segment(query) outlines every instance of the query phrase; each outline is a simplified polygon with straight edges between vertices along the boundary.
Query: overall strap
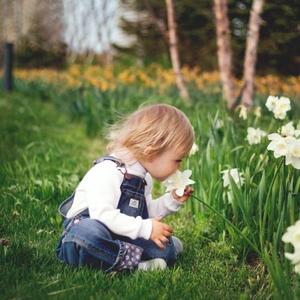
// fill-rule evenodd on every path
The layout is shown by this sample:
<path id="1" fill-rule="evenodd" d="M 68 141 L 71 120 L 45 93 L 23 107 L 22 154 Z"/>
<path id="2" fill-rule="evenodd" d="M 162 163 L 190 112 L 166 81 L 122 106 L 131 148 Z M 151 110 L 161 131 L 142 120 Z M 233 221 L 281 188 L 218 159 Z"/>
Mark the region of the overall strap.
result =
<path id="1" fill-rule="evenodd" d="M 112 156 L 106 155 L 108 156 L 104 156 L 97 158 L 99 159 L 94 160 L 93 165 L 95 165 L 102 162 L 106 160 L 110 160 L 116 163 L 118 167 L 122 168 L 125 167 L 125 164 L 120 160 Z"/>
<path id="2" fill-rule="evenodd" d="M 102 162 L 106 160 L 110 160 L 114 162 L 115 163 L 118 170 L 123 174 L 126 179 L 130 178 L 135 175 L 132 175 L 128 174 L 125 163 L 121 161 L 121 160 L 117 158 L 112 156 L 106 155 L 107 156 L 103 156 L 95 160 L 94 159 L 93 165 L 95 165 Z"/>
<path id="3" fill-rule="evenodd" d="M 71 196 L 70 196 L 61 203 L 58 210 L 60 215 L 61 215 L 65 218 L 74 201 L 75 191 L 74 191 Z M 93 162 L 93 165 L 95 165 L 102 162 L 106 160 L 110 160 L 116 163 L 118 169 L 121 170 L 122 173 L 127 173 L 126 170 L 125 165 L 123 162 L 116 158 L 111 156 L 104 156 L 97 159 Z M 83 211 L 86 212 L 88 212 L 88 210 Z M 81 213 L 78 214 L 82 214 L 82 211 Z"/>

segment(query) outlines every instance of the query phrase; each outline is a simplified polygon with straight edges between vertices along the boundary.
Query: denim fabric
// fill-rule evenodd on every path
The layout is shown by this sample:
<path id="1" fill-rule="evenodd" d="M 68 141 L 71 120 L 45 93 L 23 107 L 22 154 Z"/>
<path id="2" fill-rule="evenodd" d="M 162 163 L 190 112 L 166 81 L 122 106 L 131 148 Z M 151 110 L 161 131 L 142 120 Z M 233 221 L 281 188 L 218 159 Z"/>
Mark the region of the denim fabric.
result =
<path id="1" fill-rule="evenodd" d="M 89 218 L 88 208 L 73 218 L 66 218 L 66 215 L 72 204 L 75 192 L 69 197 L 60 206 L 59 211 L 65 219 L 63 224 L 64 230 L 56 250 L 58 259 L 71 265 L 76 266 L 81 266 L 86 265 L 102 269 L 107 272 L 116 270 L 118 265 L 124 258 L 126 250 L 126 242 L 140 247 L 142 252 L 141 260 L 146 260 L 154 258 L 164 258 L 168 264 L 172 264 L 176 258 L 176 254 L 173 242 L 171 238 L 163 251 L 154 242 L 140 238 L 133 240 L 127 237 L 117 235 L 110 231 L 104 224 L 97 220 Z M 124 174 L 124 178 L 120 188 L 121 194 L 117 208 L 124 214 L 135 217 L 140 216 L 144 219 L 148 219 L 148 212 L 144 192 L 146 182 L 144 179 L 127 173 L 122 163 L 113 157 L 104 157 L 94 162 L 99 163 L 107 159 L 114 161 L 118 169 Z"/>
<path id="2" fill-rule="evenodd" d="M 142 178 L 130 175 L 131 174 L 125 174 L 124 179 L 122 183 L 120 188 L 121 190 L 121 194 L 117 208 L 120 209 L 120 212 L 126 214 L 126 215 L 135 217 L 140 216 L 144 219 L 148 219 L 148 211 L 145 198 L 145 180 Z"/>
<path id="3" fill-rule="evenodd" d="M 59 259 L 73 266 L 81 266 L 86 265 L 100 268 L 106 271 L 112 270 L 122 258 L 125 252 L 125 246 L 122 241 L 113 239 L 109 230 L 106 226 L 97 220 L 86 217 L 80 217 L 68 220 L 67 225 L 59 244 L 57 248 L 57 254 Z"/>

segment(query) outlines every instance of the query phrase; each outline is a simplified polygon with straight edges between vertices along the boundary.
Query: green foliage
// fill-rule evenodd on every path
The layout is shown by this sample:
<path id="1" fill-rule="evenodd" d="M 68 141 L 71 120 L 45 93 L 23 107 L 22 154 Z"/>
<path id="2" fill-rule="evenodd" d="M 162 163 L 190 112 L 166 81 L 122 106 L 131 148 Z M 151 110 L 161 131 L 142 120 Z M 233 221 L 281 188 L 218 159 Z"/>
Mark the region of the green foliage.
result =
<path id="1" fill-rule="evenodd" d="M 3 269 L 1 284 L 11 287 L 5 290 L 7 298 L 18 297 L 25 294 L 34 297 L 52 296 L 59 297 L 95 297 L 99 290 L 109 298 L 123 297 L 136 298 L 146 294 L 150 297 L 183 298 L 185 294 L 196 299 L 218 298 L 222 297 L 266 298 L 272 295 L 281 299 L 296 299 L 299 294 L 299 281 L 293 272 L 291 264 L 283 257 L 283 251 L 291 250 L 282 244 L 281 238 L 287 227 L 299 219 L 300 209 L 299 204 L 300 186 L 299 171 L 285 165 L 281 159 L 277 160 L 266 150 L 267 140 L 257 145 L 248 145 L 245 140 L 248 126 L 260 127 L 270 133 L 276 131 L 282 123 L 276 122 L 265 108 L 262 109 L 263 118 L 259 118 L 250 113 L 247 120 L 240 120 L 235 113 L 230 113 L 226 110 L 220 94 L 208 94 L 191 87 L 192 107 L 186 106 L 178 96 L 175 88 L 171 88 L 161 97 L 155 89 L 148 89 L 140 85 L 127 87 L 119 86 L 116 90 L 103 92 L 91 87 L 83 87 L 72 90 L 51 86 L 42 82 L 28 82 L 16 81 L 17 92 L 10 94 L 0 94 L 0 158 L 2 163 L 0 170 L 1 187 L 0 236 L 11 241 L 11 246 L 0 246 L 0 262 Z M 104 152 L 104 143 L 94 143 L 95 139 L 84 136 L 86 131 L 90 137 L 103 137 L 106 127 L 124 114 L 135 110 L 143 103 L 169 102 L 186 112 L 194 127 L 199 151 L 184 161 L 182 168 L 191 168 L 196 182 L 194 195 L 199 199 L 191 199 L 176 219 L 172 216 L 166 220 L 174 227 L 176 234 L 186 243 L 186 251 L 176 267 L 164 273 L 121 275 L 108 275 L 88 269 L 72 270 L 59 264 L 49 249 L 53 249 L 60 233 L 60 219 L 57 212 L 57 206 L 74 188 L 94 158 Z M 245 179 L 243 186 L 239 188 L 231 178 L 232 202 L 228 197 L 228 190 L 224 188 L 220 172 L 229 168 L 239 168 Z M 292 103 L 293 112 L 287 114 L 294 119 L 298 112 Z M 264 104 L 265 99 L 259 95 L 255 104 Z M 155 183 L 156 195 L 164 191 Z M 215 126 L 221 119 L 223 126 Z"/>
<path id="2" fill-rule="evenodd" d="M 300 207 L 296 200 L 300 193 L 300 186 L 299 171 L 290 166 L 285 166 L 283 158 L 275 159 L 273 153 L 267 151 L 267 138 L 259 145 L 248 145 L 245 140 L 247 127 L 252 126 L 259 127 L 270 133 L 276 132 L 283 123 L 270 121 L 267 112 L 259 123 L 256 117 L 250 114 L 245 122 L 228 116 L 227 112 L 218 111 L 214 117 L 208 117 L 209 124 L 204 125 L 203 118 L 194 114 L 189 115 L 195 128 L 195 132 L 206 132 L 197 142 L 200 147 L 200 151 L 190 158 L 188 165 L 192 169 L 194 178 L 200 178 L 200 183 L 195 186 L 196 197 L 200 204 L 191 208 L 195 215 L 208 210 L 225 222 L 218 224 L 218 229 L 228 235 L 240 254 L 246 258 L 254 252 L 262 260 L 269 270 L 275 290 L 275 295 L 282 299 L 294 299 L 299 291 L 298 285 L 289 265 L 283 257 L 284 245 L 281 239 L 287 227 L 293 224 L 299 219 Z M 223 188 L 220 171 L 229 168 L 238 168 L 246 180 L 241 188 L 231 179 L 231 202 L 228 197 L 228 188 Z M 224 127 L 216 128 L 216 119 L 222 120 Z M 296 283 L 291 283 L 287 278 L 291 279 Z M 292 104 L 292 110 L 297 110 Z M 265 123 L 269 119 L 269 124 Z"/>

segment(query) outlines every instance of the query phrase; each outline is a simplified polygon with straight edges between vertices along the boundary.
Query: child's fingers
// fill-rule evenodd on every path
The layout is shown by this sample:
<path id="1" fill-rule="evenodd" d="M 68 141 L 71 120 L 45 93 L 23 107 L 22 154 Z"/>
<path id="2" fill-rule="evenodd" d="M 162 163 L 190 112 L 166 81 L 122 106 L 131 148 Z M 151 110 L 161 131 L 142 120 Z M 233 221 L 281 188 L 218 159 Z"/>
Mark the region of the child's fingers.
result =
<path id="1" fill-rule="evenodd" d="M 154 241 L 157 246 L 162 249 L 166 248 L 165 247 L 165 246 L 159 239 L 155 239 Z"/>
<path id="2" fill-rule="evenodd" d="M 163 236 L 160 238 L 160 240 L 165 246 L 169 241 L 169 239 Z"/>
<path id="3" fill-rule="evenodd" d="M 163 230 L 165 231 L 163 232 L 169 233 L 170 236 L 173 232 L 173 230 L 169 225 L 165 224 L 164 225 Z"/>
<path id="4" fill-rule="evenodd" d="M 188 185 L 189 186 L 186 186 L 184 190 L 186 193 L 186 191 L 190 191 L 194 189 L 192 187 Z"/>
<path id="5" fill-rule="evenodd" d="M 191 186 L 187 186 L 184 191 L 184 195 L 189 196 L 192 194 L 194 190 L 193 189 Z"/>
<path id="6" fill-rule="evenodd" d="M 164 230 L 163 233 L 164 236 L 167 237 L 168 237 L 172 235 L 172 231 Z"/>

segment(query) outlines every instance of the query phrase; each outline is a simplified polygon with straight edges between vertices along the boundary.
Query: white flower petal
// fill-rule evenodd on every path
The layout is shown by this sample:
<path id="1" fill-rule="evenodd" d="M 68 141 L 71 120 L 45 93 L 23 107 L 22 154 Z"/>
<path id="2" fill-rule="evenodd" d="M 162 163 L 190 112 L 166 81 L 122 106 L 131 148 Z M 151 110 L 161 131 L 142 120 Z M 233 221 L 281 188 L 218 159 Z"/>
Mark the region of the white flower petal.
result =
<path id="1" fill-rule="evenodd" d="M 182 172 L 182 178 L 187 179 L 192 175 L 192 171 L 189 169 L 185 170 Z"/>
<path id="2" fill-rule="evenodd" d="M 273 133 L 268 135 L 268 139 L 272 141 L 282 139 L 282 136 L 277 133 Z"/>
<path id="3" fill-rule="evenodd" d="M 285 125 L 281 127 L 280 131 L 282 136 L 293 136 L 295 132 L 295 129 L 293 125 L 293 122 L 290 122 Z"/>
<path id="4" fill-rule="evenodd" d="M 286 253 L 284 254 L 287 259 L 292 260 L 290 261 L 294 264 L 298 264 L 300 261 L 300 251 L 292 253 Z"/>
<path id="5" fill-rule="evenodd" d="M 291 164 L 294 168 L 300 170 L 300 158 L 292 157 Z"/>
<path id="6" fill-rule="evenodd" d="M 266 104 L 265 104 L 269 111 L 273 111 L 274 108 L 277 100 L 278 100 L 278 98 L 274 96 L 269 96 L 267 99 Z"/>
<path id="7" fill-rule="evenodd" d="M 229 174 L 237 185 L 240 186 L 243 184 L 244 180 L 241 173 L 239 173 L 237 168 L 233 169 L 230 169 L 221 171 L 221 174 L 223 174 L 222 178 L 223 180 L 223 186 L 226 187 L 230 185 L 230 179 Z"/>
<path id="8" fill-rule="evenodd" d="M 181 173 L 178 169 L 176 172 L 163 182 L 163 184 L 166 188 L 166 191 L 176 190 L 176 194 L 181 193 L 181 197 L 182 196 L 184 192 L 184 190 L 187 185 L 194 184 L 195 182 L 188 178 L 192 175 L 192 171 L 190 170 L 186 170 L 182 172 Z"/>
<path id="9" fill-rule="evenodd" d="M 192 146 L 192 147 L 189 153 L 189 156 L 193 155 L 197 152 L 199 148 L 197 144 L 194 143 Z"/>

